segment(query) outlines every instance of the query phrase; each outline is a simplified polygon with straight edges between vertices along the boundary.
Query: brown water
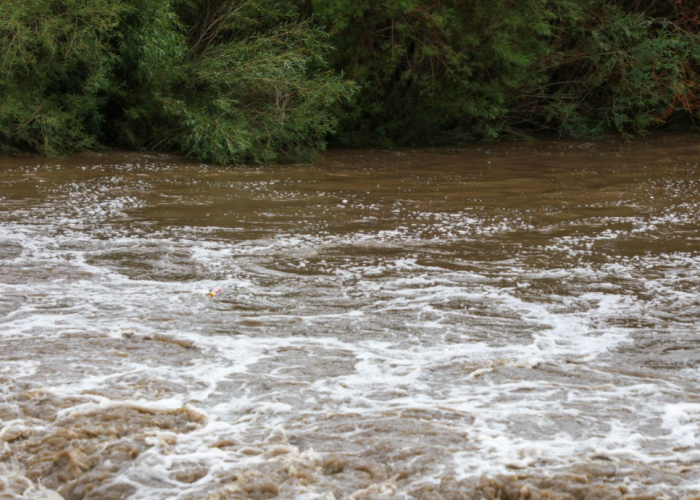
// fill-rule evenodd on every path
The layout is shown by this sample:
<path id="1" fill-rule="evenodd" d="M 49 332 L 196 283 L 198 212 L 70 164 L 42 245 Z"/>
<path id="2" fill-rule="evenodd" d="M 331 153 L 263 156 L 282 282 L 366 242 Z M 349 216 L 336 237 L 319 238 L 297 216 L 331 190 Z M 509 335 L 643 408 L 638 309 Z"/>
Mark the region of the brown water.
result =
<path id="1" fill-rule="evenodd" d="M 517 499 L 690 498 L 700 493 L 700 144 L 697 137 L 657 136 L 642 142 L 504 144 L 454 149 L 389 152 L 331 152 L 318 165 L 225 169 L 166 156 L 123 153 L 80 155 L 57 161 L 28 157 L 0 158 L 0 498 L 65 499 Z M 224 292 L 211 299 L 205 293 L 218 284 Z"/>

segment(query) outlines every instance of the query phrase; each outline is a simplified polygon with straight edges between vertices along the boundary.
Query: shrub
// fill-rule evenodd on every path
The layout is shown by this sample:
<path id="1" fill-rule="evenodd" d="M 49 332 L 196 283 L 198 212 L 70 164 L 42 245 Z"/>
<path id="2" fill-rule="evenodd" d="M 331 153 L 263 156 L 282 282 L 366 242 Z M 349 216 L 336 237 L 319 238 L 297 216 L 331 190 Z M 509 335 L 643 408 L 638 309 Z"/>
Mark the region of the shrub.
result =
<path id="1" fill-rule="evenodd" d="M 313 10 L 316 21 L 326 23 L 333 29 L 333 44 L 338 47 L 331 63 L 361 85 L 357 105 L 346 107 L 338 140 L 345 145 L 460 142 L 473 138 L 492 139 L 506 135 L 519 137 L 541 131 L 556 131 L 565 136 L 594 136 L 605 131 L 644 132 L 674 117 L 695 115 L 697 108 L 697 69 L 700 45 L 697 29 L 700 11 L 689 3 L 634 0 L 611 2 L 604 0 L 507 0 L 496 2 L 473 0 L 313 0 Z"/>
<path id="2" fill-rule="evenodd" d="M 334 104 L 351 96 L 354 85 L 324 68 L 324 58 L 330 49 L 326 34 L 307 22 L 298 22 L 294 11 L 270 1 L 250 2 L 234 0 L 193 0 L 174 2 L 155 0 L 21 0 L 0 4 L 0 70 L 0 143 L 6 148 L 34 149 L 44 154 L 53 155 L 89 148 L 101 142 L 113 142 L 121 146 L 178 152 L 219 163 L 249 161 L 265 162 L 293 158 L 307 159 L 325 145 L 325 137 L 335 129 Z"/>
<path id="3" fill-rule="evenodd" d="M 99 139 L 103 122 L 102 110 L 106 104 L 105 98 L 115 85 L 113 70 L 118 61 L 113 49 L 125 7 L 122 3 L 108 0 L 73 1 L 39 0 L 11 0 L 0 3 L 0 146 L 7 150 L 14 148 L 28 148 L 46 155 L 54 155 L 95 146 Z"/>
<path id="4" fill-rule="evenodd" d="M 133 148 L 171 151 L 222 164 L 312 158 L 329 137 L 343 145 L 441 144 L 508 136 L 521 137 L 544 131 L 585 138 L 605 132 L 642 133 L 668 123 L 691 122 L 698 115 L 698 63 L 700 59 L 700 9 L 694 3 L 658 0 L 318 0 L 7 0 L 0 3 L 0 149 L 30 149 L 51 156 L 107 144 Z"/>

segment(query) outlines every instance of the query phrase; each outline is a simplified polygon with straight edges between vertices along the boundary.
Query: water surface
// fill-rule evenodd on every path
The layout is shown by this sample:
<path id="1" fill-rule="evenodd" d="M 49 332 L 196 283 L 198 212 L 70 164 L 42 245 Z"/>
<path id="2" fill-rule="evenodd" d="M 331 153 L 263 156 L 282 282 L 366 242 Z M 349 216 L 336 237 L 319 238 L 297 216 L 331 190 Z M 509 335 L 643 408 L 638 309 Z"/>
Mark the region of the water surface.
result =
<path id="1" fill-rule="evenodd" d="M 658 136 L 635 142 L 505 144 L 429 150 L 329 152 L 318 165 L 224 169 L 168 156 L 131 153 L 86 154 L 55 161 L 26 156 L 0 158 L 0 497 L 43 499 L 403 499 L 558 498 L 562 499 L 689 498 L 700 491 L 700 143 L 696 137 Z M 211 299 L 206 293 L 217 284 L 223 293 Z"/>

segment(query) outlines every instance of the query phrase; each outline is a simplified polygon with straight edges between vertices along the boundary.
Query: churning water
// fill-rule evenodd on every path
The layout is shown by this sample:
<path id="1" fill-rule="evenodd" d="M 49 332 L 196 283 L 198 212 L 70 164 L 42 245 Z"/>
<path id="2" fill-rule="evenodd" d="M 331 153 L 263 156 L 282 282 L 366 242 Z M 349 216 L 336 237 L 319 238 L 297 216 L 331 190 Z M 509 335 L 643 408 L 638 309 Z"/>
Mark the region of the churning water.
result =
<path id="1" fill-rule="evenodd" d="M 0 159 L 0 498 L 65 499 L 488 499 L 613 499 L 691 498 L 700 491 L 700 143 L 696 137 L 658 136 L 643 142 L 505 144 L 454 149 L 388 152 L 331 152 L 318 165 L 223 169 L 167 156 L 135 154 L 88 154 L 55 161 L 22 156 Z M 223 289 L 219 296 L 206 295 L 216 285 Z"/>

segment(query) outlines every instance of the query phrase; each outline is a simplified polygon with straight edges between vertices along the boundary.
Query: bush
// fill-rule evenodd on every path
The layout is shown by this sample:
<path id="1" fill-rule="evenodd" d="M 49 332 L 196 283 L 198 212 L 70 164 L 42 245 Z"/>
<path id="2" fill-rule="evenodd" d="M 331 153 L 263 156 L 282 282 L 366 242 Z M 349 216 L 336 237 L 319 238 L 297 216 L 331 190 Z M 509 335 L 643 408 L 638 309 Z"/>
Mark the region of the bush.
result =
<path id="1" fill-rule="evenodd" d="M 328 138 L 347 146 L 454 143 L 555 131 L 564 136 L 589 137 L 605 132 L 642 133 L 667 123 L 691 122 L 698 114 L 698 63 L 700 59 L 700 11 L 693 3 L 644 0 L 366 0 L 7 0 L 0 4 L 0 148 L 34 150 L 47 155 L 58 155 L 106 144 L 132 148 L 171 151 L 222 164 L 313 158 Z"/>
<path id="2" fill-rule="evenodd" d="M 54 155 L 95 146 L 100 136 L 103 121 L 101 111 L 106 104 L 105 99 L 116 83 L 113 77 L 114 66 L 119 62 L 113 49 L 125 7 L 121 3 L 108 0 L 73 1 L 39 0 L 11 0 L 0 3 L 0 146 L 7 150 L 15 147 L 36 150 L 45 155 Z"/>
<path id="3" fill-rule="evenodd" d="M 700 42 L 697 31 L 699 10 L 683 2 L 580 0 L 507 0 L 499 2 L 472 0 L 313 0 L 314 16 L 333 28 L 333 44 L 338 47 L 331 63 L 360 84 L 359 105 L 346 107 L 338 140 L 345 145 L 450 143 L 473 139 L 493 139 L 507 135 L 520 137 L 539 131 L 557 131 L 562 135 L 578 137 L 593 136 L 605 131 L 644 132 L 680 115 L 694 115 L 697 110 L 697 70 Z"/>
<path id="4" fill-rule="evenodd" d="M 351 96 L 354 86 L 324 68 L 324 57 L 330 49 L 326 34 L 307 22 L 297 22 L 295 14 L 285 3 L 199 0 L 172 2 L 157 0 L 25 0 L 0 4 L 0 53 L 4 54 L 0 69 L 0 143 L 7 148 L 32 149 L 51 156 L 94 146 L 101 142 L 113 142 L 121 146 L 178 152 L 219 163 L 248 161 L 267 162 L 282 159 L 307 159 L 324 146 L 325 137 L 335 130 L 334 104 Z"/>

